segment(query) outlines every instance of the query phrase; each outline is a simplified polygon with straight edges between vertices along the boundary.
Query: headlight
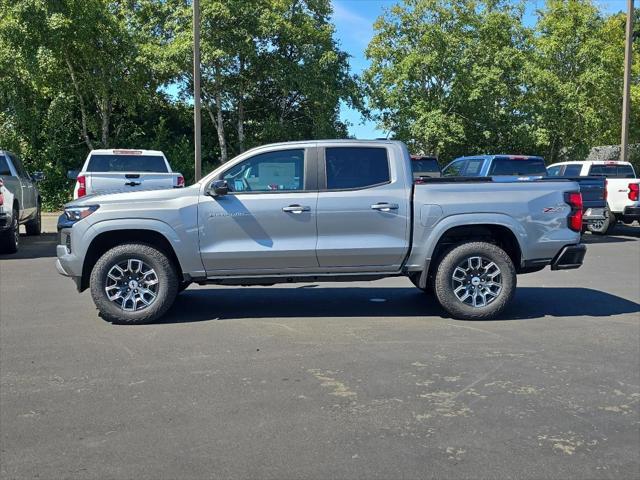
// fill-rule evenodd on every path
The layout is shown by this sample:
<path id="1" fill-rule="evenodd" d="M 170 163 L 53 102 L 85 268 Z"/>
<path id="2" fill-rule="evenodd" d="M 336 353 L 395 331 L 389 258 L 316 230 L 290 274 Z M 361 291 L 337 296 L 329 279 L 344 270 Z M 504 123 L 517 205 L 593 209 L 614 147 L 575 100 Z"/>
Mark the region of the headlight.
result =
<path id="1" fill-rule="evenodd" d="M 90 206 L 77 206 L 79 207 L 72 206 L 65 208 L 64 213 L 66 217 L 69 221 L 74 222 L 81 220 L 87 217 L 96 211 L 100 207 L 97 205 Z"/>

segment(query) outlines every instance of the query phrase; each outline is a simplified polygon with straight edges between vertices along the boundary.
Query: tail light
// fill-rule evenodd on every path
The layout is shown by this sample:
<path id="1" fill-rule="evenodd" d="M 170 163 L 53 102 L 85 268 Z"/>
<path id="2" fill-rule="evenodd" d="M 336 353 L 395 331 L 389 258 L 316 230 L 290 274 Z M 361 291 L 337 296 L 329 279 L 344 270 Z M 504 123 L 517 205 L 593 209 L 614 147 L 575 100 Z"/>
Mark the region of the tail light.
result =
<path id="1" fill-rule="evenodd" d="M 177 179 L 177 188 L 180 188 L 185 186 L 185 180 L 184 176 L 180 175 L 179 175 Z"/>
<path id="2" fill-rule="evenodd" d="M 583 203 L 582 196 L 580 192 L 566 192 L 565 195 L 565 201 L 571 208 L 570 214 L 568 216 L 568 227 L 572 230 L 578 232 L 582 231 L 583 213 Z"/>
<path id="3" fill-rule="evenodd" d="M 78 196 L 79 198 L 87 195 L 86 184 L 86 180 L 85 176 L 79 176 L 77 177 L 78 191 Z"/>
<path id="4" fill-rule="evenodd" d="M 636 183 L 632 183 L 628 185 L 629 191 L 628 196 L 629 200 L 634 201 L 638 201 L 639 198 L 639 194 L 640 184 Z"/>
<path id="5" fill-rule="evenodd" d="M 4 184 L 2 179 L 0 179 L 0 205 L 1 207 L 4 203 L 4 197 L 2 189 Z"/>

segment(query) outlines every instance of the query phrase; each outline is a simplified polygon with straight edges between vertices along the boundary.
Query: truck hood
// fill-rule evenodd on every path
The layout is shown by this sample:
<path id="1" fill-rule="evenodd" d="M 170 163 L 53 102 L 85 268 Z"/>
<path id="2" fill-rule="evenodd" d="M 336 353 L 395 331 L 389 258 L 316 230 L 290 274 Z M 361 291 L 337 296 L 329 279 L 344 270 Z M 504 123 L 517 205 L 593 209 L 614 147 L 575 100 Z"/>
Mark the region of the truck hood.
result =
<path id="1" fill-rule="evenodd" d="M 138 203 L 170 200 L 182 197 L 195 196 L 199 195 L 200 187 L 199 183 L 188 187 L 168 189 L 154 189 L 123 192 L 111 192 L 103 194 L 96 194 L 83 197 L 65 204 L 65 208 L 71 206 L 109 205 L 124 204 L 136 204 Z"/>

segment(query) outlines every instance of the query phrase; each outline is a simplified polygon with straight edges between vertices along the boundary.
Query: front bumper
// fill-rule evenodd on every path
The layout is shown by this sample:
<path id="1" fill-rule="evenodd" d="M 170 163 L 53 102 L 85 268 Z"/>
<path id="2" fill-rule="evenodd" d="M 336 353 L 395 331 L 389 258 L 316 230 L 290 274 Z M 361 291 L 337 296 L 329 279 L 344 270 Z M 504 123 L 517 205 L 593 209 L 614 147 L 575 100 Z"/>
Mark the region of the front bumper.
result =
<path id="1" fill-rule="evenodd" d="M 582 266 L 584 257 L 586 253 L 586 245 L 582 244 L 577 244 L 575 245 L 568 245 L 562 248 L 561 250 L 551 262 L 551 270 L 562 270 L 575 269 Z"/>

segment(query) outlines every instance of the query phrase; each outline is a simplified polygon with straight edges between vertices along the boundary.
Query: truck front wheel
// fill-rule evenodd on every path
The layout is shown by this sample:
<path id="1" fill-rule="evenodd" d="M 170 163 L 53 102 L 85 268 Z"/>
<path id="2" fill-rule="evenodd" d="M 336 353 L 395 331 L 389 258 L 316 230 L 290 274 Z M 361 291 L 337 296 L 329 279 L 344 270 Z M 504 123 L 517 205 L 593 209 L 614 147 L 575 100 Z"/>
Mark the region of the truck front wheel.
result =
<path id="1" fill-rule="evenodd" d="M 153 322 L 166 313 L 173 303 L 177 294 L 179 282 L 177 274 L 169 258 L 161 251 L 149 245 L 132 243 L 117 246 L 104 253 L 96 263 L 91 273 L 90 286 L 92 298 L 103 319 L 118 324 L 141 324 Z"/>
<path id="2" fill-rule="evenodd" d="M 472 320 L 480 320 L 494 318 L 508 305 L 514 295 L 517 282 L 515 269 L 513 263 L 507 253 L 498 246 L 484 242 L 470 242 L 461 244 L 453 248 L 443 257 L 436 270 L 434 286 L 437 299 L 444 309 L 454 318 Z"/>

